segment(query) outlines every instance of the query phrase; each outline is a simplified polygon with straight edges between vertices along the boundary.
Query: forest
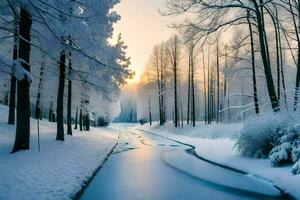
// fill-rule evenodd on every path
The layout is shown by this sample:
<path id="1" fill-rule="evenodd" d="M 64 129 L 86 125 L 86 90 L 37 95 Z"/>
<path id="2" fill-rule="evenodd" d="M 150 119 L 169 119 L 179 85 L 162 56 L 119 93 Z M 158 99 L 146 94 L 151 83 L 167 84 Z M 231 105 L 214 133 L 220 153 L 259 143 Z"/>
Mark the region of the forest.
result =
<path id="1" fill-rule="evenodd" d="M 14 146 L 12 152 L 29 149 L 30 139 L 30 117 L 38 119 L 46 118 L 57 123 L 57 140 L 64 141 L 64 123 L 67 123 L 67 134 L 72 135 L 72 124 L 75 124 L 75 129 L 85 130 L 89 130 L 90 123 L 97 124 L 100 118 L 108 118 L 113 116 L 119 109 L 112 110 L 118 103 L 118 97 L 121 89 L 128 79 L 133 76 L 133 72 L 129 69 L 130 59 L 126 54 L 126 46 L 120 35 L 115 45 L 109 42 L 113 32 L 113 25 L 121 18 L 118 14 L 111 10 L 118 1 L 66 1 L 62 0 L 46 1 L 41 0 L 33 1 L 5 0 L 0 3 L 0 34 L 1 52 L 0 56 L 1 86 L 2 103 L 9 106 L 8 124 L 16 124 L 16 134 Z"/>
<path id="2" fill-rule="evenodd" d="M 160 124 L 164 123 L 166 117 L 173 120 L 176 127 L 181 119 L 196 125 L 194 120 L 202 120 L 208 123 L 215 122 L 229 122 L 240 121 L 252 115 L 267 111 L 278 112 L 292 112 L 298 109 L 299 70 L 298 65 L 299 33 L 298 1 L 196 1 L 183 0 L 179 1 L 168 1 L 168 10 L 161 14 L 166 15 L 182 15 L 187 16 L 185 20 L 171 25 L 181 33 L 154 47 L 153 52 L 142 77 L 142 88 L 153 92 L 147 96 L 141 95 L 143 112 L 140 117 L 150 118 L 147 110 L 150 99 L 155 109 L 152 113 L 155 117 L 159 116 Z M 154 98 L 154 94 L 159 97 Z"/>

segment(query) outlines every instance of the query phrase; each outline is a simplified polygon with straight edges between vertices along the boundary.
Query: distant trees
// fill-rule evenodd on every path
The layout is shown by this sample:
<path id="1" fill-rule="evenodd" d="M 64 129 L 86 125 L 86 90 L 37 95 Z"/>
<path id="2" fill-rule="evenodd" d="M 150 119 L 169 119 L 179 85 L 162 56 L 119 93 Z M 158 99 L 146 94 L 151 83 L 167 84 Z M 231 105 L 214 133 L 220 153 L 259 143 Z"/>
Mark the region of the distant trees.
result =
<path id="1" fill-rule="evenodd" d="M 153 51 L 153 54 L 151 58 L 151 65 L 156 72 L 157 92 L 158 99 L 159 105 L 158 103 L 159 115 L 159 119 L 160 125 L 162 125 L 166 122 L 165 103 L 165 79 L 165 75 L 166 57 L 166 52 L 165 45 L 163 44 L 160 45 L 155 47 Z"/>
<path id="2" fill-rule="evenodd" d="M 74 129 L 77 130 L 78 126 L 78 107 L 76 107 L 75 119 L 74 124 L 75 122 L 75 126 Z"/>
<path id="3" fill-rule="evenodd" d="M 195 115 L 196 117 L 195 110 L 195 78 L 194 80 L 195 74 L 195 70 L 194 51 L 195 45 L 193 41 L 191 41 L 187 44 L 188 48 L 188 69 L 189 67 L 188 74 L 188 91 L 187 116 L 187 123 L 188 125 L 191 118 L 192 125 L 195 127 Z"/>
<path id="4" fill-rule="evenodd" d="M 203 20 L 203 21 L 199 23 L 195 22 L 188 22 L 181 27 L 186 30 L 186 33 L 194 36 L 200 39 L 205 38 L 206 34 L 211 35 L 217 32 L 221 32 L 224 28 L 232 26 L 236 26 L 244 23 L 244 20 L 247 19 L 247 11 L 257 20 L 251 22 L 257 27 L 258 42 L 259 41 L 261 57 L 264 69 L 264 74 L 266 79 L 266 83 L 271 104 L 272 108 L 275 112 L 279 110 L 279 102 L 275 90 L 272 73 L 271 67 L 270 54 L 268 44 L 268 40 L 266 32 L 265 21 L 265 8 L 266 6 L 263 0 L 247 1 L 234 1 L 230 2 L 218 1 L 201 1 L 197 2 L 189 0 L 185 0 L 175 1 L 170 0 L 169 3 L 171 9 L 173 13 L 179 13 L 186 12 L 190 10 L 197 10 L 197 15 L 206 16 L 210 16 L 207 20 Z M 238 13 L 240 15 L 232 15 L 231 17 L 227 17 L 227 12 Z"/>
<path id="5" fill-rule="evenodd" d="M 148 109 L 149 115 L 149 121 L 151 127 L 152 124 L 152 112 L 151 108 L 152 110 L 151 105 L 151 97 L 148 93 L 148 103 L 149 109 L 148 107 L 149 111 Z M 147 72 L 147 78 L 148 84 L 150 84 L 150 81 L 149 72 Z M 148 89 L 150 92 L 150 85 L 149 85 Z"/>
<path id="6" fill-rule="evenodd" d="M 42 110 L 41 107 L 41 98 L 42 88 L 44 72 L 44 66 L 45 64 L 42 60 L 41 64 L 39 77 L 39 81 L 37 90 L 37 94 L 35 110 L 35 118 L 38 119 L 40 118 L 42 114 L 41 111 Z"/>
<path id="7" fill-rule="evenodd" d="M 272 3 L 275 9 L 275 15 L 278 26 L 279 27 L 283 30 L 284 34 L 289 35 L 289 38 L 291 41 L 296 43 L 296 53 L 297 55 L 295 57 L 293 50 L 291 53 L 295 62 L 296 68 L 297 69 L 296 76 L 295 86 L 294 103 L 294 111 L 296 111 L 298 106 L 299 91 L 300 81 L 300 38 L 299 34 L 300 30 L 299 24 L 300 16 L 299 17 L 300 12 L 299 1 L 289 0 L 281 0 L 278 2 L 269 2 Z M 277 10 L 277 9 L 282 8 L 286 10 L 288 12 L 284 12 L 290 16 L 290 21 L 286 22 L 292 24 L 292 27 L 293 31 L 289 32 L 282 26 L 283 22 L 279 20 Z M 280 31 L 277 33 L 280 34 Z"/>
<path id="8" fill-rule="evenodd" d="M 137 114 L 137 104 L 133 96 L 127 96 L 125 97 L 121 97 L 121 103 L 120 101 L 121 111 L 118 117 L 113 120 L 116 122 L 120 122 L 135 123 L 138 121 Z"/>
<path id="9" fill-rule="evenodd" d="M 173 25 L 181 34 L 178 38 L 183 46 L 188 46 L 188 52 L 180 51 L 180 64 L 175 68 L 180 72 L 174 73 L 174 59 L 165 65 L 155 65 L 155 58 L 159 58 L 155 52 L 160 52 L 161 46 L 168 46 L 168 42 L 158 46 L 151 56 L 151 61 L 145 72 L 149 72 L 157 79 L 159 95 L 161 97 L 161 79 L 160 72 L 164 71 L 165 95 L 164 102 L 166 102 L 166 116 L 172 116 L 176 127 L 179 116 L 183 115 L 182 119 L 194 125 L 196 120 L 202 120 L 209 124 L 213 123 L 238 121 L 254 114 L 258 115 L 265 110 L 280 111 L 285 112 L 291 109 L 296 111 L 298 106 L 300 78 L 299 54 L 299 2 L 286 0 L 274 1 L 255 0 L 251 1 L 241 1 L 203 0 L 199 1 L 187 0 L 168 0 L 167 15 L 182 15 L 187 14 L 187 18 L 182 21 L 178 21 Z M 180 115 L 178 115 L 178 98 L 183 106 Z M 161 108 L 161 98 L 159 98 L 158 107 L 154 103 L 151 109 Z M 151 66 L 159 70 L 155 77 L 151 72 Z M 171 101 L 175 102 L 174 108 L 170 109 Z M 177 82 L 177 87 L 169 81 Z M 177 90 L 183 93 L 178 96 Z M 292 81 L 295 85 L 291 86 Z"/>
<path id="10" fill-rule="evenodd" d="M 182 47 L 183 43 L 177 35 L 175 35 L 169 39 L 169 40 L 154 47 L 149 63 L 142 77 L 144 86 L 143 90 L 156 91 L 156 95 L 158 98 L 157 105 L 152 100 L 150 109 L 150 99 L 147 100 L 148 104 L 147 108 L 149 112 L 147 113 L 148 119 L 152 121 L 152 116 L 157 114 L 157 118 L 161 126 L 168 120 L 172 119 L 175 127 L 180 127 L 180 120 L 183 124 L 184 116 L 183 105 L 182 99 L 186 99 L 182 97 L 182 82 L 186 82 L 189 78 L 192 84 L 187 89 L 191 91 L 189 95 L 191 98 L 186 102 L 189 106 L 192 105 L 186 116 L 192 117 L 193 125 L 195 125 L 196 113 L 192 108 L 195 108 L 195 95 L 193 91 L 195 91 L 194 80 L 194 73 L 190 72 L 189 77 L 183 77 L 182 71 L 183 65 L 181 61 L 181 57 L 183 54 L 183 49 Z M 186 65 L 186 66 L 190 65 L 190 69 L 194 71 L 194 61 L 192 57 L 188 62 L 193 62 L 193 67 L 191 63 Z M 155 113 L 153 107 L 158 109 Z M 187 92 L 186 88 L 183 89 Z"/>

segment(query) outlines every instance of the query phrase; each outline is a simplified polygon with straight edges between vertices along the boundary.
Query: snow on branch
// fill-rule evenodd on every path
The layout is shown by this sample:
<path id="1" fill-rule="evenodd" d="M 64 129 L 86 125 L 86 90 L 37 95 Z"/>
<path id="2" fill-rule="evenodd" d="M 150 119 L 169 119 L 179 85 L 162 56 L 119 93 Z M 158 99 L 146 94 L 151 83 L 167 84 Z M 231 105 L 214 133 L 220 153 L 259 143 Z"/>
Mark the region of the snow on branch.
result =
<path id="1" fill-rule="evenodd" d="M 13 60 L 6 57 L 0 54 L 0 70 L 3 72 L 11 74 L 16 77 L 18 81 L 21 81 L 25 79 L 25 78 L 30 82 L 32 82 L 33 78 L 30 72 L 24 69 L 21 63 L 26 63 L 25 61 L 20 59 L 18 60 Z"/>

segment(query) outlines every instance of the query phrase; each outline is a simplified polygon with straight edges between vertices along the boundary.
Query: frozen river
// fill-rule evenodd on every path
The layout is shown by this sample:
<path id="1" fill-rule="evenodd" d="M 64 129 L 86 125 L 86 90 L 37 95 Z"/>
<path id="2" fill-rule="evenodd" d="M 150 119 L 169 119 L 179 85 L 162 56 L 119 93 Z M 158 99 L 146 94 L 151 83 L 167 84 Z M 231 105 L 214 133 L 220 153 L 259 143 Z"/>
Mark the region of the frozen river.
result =
<path id="1" fill-rule="evenodd" d="M 126 127 L 121 129 L 119 143 L 114 152 L 109 158 L 103 167 L 97 174 L 91 183 L 80 198 L 82 200 L 167 200 L 196 199 L 223 200 L 258 199 L 285 199 L 277 189 L 271 184 L 256 178 L 250 175 L 240 173 L 219 167 L 199 159 L 193 155 L 193 149 L 189 146 L 178 143 L 159 136 L 147 133 L 132 128 L 126 129 Z"/>

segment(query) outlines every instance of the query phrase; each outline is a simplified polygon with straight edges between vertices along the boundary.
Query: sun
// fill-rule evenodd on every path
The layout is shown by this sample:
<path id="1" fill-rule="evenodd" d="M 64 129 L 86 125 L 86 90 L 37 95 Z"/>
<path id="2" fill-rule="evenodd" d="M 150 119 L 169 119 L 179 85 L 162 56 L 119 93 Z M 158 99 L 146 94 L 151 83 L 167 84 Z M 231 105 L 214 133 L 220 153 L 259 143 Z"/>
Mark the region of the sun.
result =
<path id="1" fill-rule="evenodd" d="M 141 75 L 143 71 L 141 70 L 143 69 L 132 67 L 134 66 L 130 66 L 130 68 L 134 73 L 135 71 L 135 74 L 133 78 L 128 80 L 128 82 L 127 80 L 128 84 L 132 84 L 139 83 L 141 79 Z"/>

